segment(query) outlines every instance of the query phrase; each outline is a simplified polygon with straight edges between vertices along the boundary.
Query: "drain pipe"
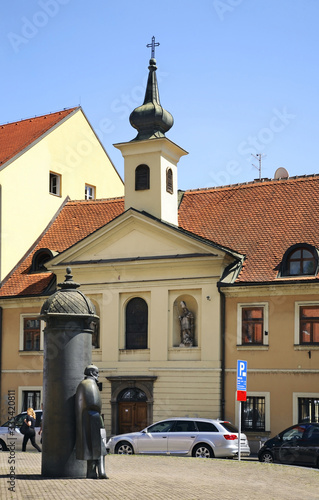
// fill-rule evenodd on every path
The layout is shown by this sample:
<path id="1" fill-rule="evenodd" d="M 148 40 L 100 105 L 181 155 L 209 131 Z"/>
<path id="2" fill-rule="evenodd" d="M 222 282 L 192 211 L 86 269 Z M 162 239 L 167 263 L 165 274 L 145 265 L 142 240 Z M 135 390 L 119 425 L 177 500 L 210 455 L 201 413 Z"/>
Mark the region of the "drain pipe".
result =
<path id="1" fill-rule="evenodd" d="M 225 327 L 226 309 L 226 305 L 225 294 L 221 291 L 219 282 L 218 285 L 218 290 L 220 294 L 220 319 L 221 341 L 221 392 L 220 407 L 221 419 L 225 421 L 225 350 L 226 338 Z"/>
<path id="2" fill-rule="evenodd" d="M 1 413 L 2 402 L 1 398 L 2 392 L 2 354 L 3 350 L 2 345 L 2 338 L 3 322 L 2 317 L 3 319 L 3 313 L 2 315 L 3 310 L 1 306 L 0 309 L 0 411 Z"/>

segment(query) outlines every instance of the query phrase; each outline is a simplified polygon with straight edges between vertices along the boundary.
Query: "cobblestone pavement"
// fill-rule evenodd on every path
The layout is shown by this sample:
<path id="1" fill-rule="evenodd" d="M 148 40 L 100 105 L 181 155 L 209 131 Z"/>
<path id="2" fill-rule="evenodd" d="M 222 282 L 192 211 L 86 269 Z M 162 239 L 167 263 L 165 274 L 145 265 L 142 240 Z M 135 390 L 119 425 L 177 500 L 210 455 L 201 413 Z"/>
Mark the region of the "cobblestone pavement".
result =
<path id="1" fill-rule="evenodd" d="M 118 500 L 241 500 L 247 499 L 252 500 L 319 500 L 319 470 L 308 468 L 270 464 L 262 464 L 254 460 L 225 460 L 159 456 L 128 456 L 112 455 L 106 457 L 108 480 L 66 479 L 46 479 L 41 477 L 41 454 L 33 451 L 25 453 L 15 452 L 15 475 L 12 479 L 15 491 L 9 491 L 10 456 L 8 452 L 0 452 L 0 500 L 26 500 L 35 499 L 39 500 L 82 499 L 97 500 L 101 499 Z"/>

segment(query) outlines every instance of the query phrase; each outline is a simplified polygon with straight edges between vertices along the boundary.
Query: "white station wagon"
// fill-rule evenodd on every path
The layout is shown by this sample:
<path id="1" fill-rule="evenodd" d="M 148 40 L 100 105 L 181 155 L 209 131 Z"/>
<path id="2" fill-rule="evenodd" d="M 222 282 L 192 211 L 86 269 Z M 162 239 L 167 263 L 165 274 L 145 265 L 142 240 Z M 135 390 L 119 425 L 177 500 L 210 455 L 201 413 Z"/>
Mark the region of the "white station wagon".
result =
<path id="1" fill-rule="evenodd" d="M 230 458 L 238 456 L 238 430 L 234 425 L 229 422 L 224 421 L 198 418 L 172 418 L 155 423 L 139 432 L 128 433 L 116 436 L 110 438 L 106 446 L 109 453 L 124 454 L 155 454 L 176 455 L 211 458 Z M 240 448 L 241 452 L 241 456 L 250 456 L 250 450 L 246 435 L 241 433 L 241 443 Z"/>

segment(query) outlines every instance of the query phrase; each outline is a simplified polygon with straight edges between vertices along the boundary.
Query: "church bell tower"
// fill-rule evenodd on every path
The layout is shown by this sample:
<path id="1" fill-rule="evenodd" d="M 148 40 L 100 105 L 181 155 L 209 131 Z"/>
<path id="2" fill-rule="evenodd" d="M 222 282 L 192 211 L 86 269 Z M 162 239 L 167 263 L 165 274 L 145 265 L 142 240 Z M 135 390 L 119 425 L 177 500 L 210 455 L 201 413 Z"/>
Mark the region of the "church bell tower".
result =
<path id="1" fill-rule="evenodd" d="M 125 210 L 131 208 L 148 213 L 167 223 L 178 226 L 178 201 L 177 164 L 182 155 L 186 156 L 187 152 L 165 137 L 165 133 L 172 127 L 174 121 L 172 115 L 162 107 L 160 103 L 156 73 L 155 46 L 160 44 L 155 42 L 155 37 L 151 37 L 153 43 L 146 45 L 152 49 L 151 58 L 149 62 L 149 73 L 144 101 L 142 105 L 133 110 L 130 116 L 130 123 L 138 132 L 136 137 L 131 141 L 113 145 L 120 150 L 124 158 Z"/>

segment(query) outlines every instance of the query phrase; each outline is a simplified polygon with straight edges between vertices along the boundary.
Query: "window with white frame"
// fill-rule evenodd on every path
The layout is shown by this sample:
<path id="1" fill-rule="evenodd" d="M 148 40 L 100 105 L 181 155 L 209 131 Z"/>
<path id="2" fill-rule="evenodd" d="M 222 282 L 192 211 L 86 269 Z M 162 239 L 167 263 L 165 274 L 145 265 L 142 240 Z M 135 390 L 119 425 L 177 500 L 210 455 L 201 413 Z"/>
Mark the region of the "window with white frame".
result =
<path id="1" fill-rule="evenodd" d="M 241 417 L 241 423 L 242 429 L 246 431 L 257 432 L 266 432 L 270 431 L 270 392 L 251 392 L 250 390 L 247 394 L 247 398 L 246 402 L 242 402 L 241 405 L 242 410 Z"/>
<path id="2" fill-rule="evenodd" d="M 251 346 L 268 345 L 268 303 L 249 303 L 245 304 L 238 304 L 237 319 L 237 344 L 240 345 Z"/>
<path id="3" fill-rule="evenodd" d="M 312 345 L 319 345 L 319 302 L 295 302 L 295 332 L 294 341 L 295 345 L 303 345 L 307 346 Z"/>
<path id="4" fill-rule="evenodd" d="M 18 386 L 18 405 L 21 411 L 26 411 L 28 407 L 32 407 L 35 411 L 41 409 L 41 405 L 43 398 L 43 388 L 40 386 Z"/>
<path id="5" fill-rule="evenodd" d="M 243 401 L 241 406 L 242 414 L 242 429 L 246 431 L 265 431 L 265 396 L 247 396 L 246 401 Z"/>
<path id="6" fill-rule="evenodd" d="M 319 423 L 319 393 L 293 393 L 293 421 L 298 423 L 303 422 L 314 422 Z"/>
<path id="7" fill-rule="evenodd" d="M 88 200 L 95 200 L 95 186 L 94 186 L 87 184 L 85 186 L 85 199 Z"/>
<path id="8" fill-rule="evenodd" d="M 50 172 L 49 183 L 49 192 L 54 195 L 61 196 L 61 175 L 53 172 Z"/>
<path id="9" fill-rule="evenodd" d="M 28 315 L 21 315 L 20 320 L 20 351 L 27 352 L 34 352 L 43 350 L 43 329 L 44 325 L 37 315 L 26 314 Z"/>

